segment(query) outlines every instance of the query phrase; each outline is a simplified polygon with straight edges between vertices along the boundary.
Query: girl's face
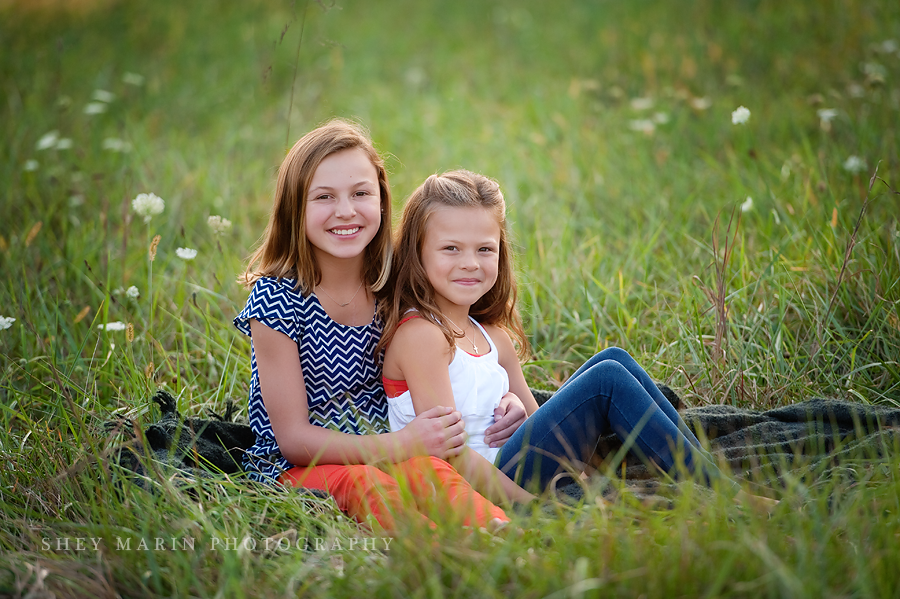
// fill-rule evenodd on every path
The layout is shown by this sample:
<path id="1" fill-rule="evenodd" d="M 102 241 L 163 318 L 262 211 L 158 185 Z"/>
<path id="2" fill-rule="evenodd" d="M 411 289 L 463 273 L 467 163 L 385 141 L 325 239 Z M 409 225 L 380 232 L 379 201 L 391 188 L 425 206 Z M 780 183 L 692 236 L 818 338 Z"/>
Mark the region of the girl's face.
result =
<path id="1" fill-rule="evenodd" d="M 362 148 L 351 148 L 333 153 L 321 161 L 312 178 L 306 200 L 305 233 L 311 244 L 318 259 L 327 257 L 342 258 L 355 258 L 362 255 L 367 245 L 373 240 L 381 225 L 381 202 L 377 170 Z"/>
<path id="2" fill-rule="evenodd" d="M 492 288 L 498 277 L 500 237 L 500 226 L 495 216 L 488 210 L 481 208 L 454 208 L 438 208 L 429 218 L 422 247 L 422 262 L 427 276 L 436 293 L 436 303 L 445 312 L 455 306 L 468 308 Z"/>

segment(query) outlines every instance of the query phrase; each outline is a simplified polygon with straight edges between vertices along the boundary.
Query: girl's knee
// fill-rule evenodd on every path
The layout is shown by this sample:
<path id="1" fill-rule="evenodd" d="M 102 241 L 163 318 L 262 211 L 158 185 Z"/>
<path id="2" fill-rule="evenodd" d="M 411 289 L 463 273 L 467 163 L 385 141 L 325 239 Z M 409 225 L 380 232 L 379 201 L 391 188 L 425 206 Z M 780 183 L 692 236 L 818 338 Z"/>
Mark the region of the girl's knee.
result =
<path id="1" fill-rule="evenodd" d="M 383 488 L 388 487 L 395 487 L 397 483 L 395 478 L 386 473 L 374 466 L 368 465 L 353 465 L 347 467 L 347 477 L 354 485 L 368 489 L 379 487 Z"/>
<path id="2" fill-rule="evenodd" d="M 633 359 L 627 351 L 617 347 L 610 347 L 598 353 L 597 356 L 600 361 L 606 360 L 610 360 L 621 363 L 633 361 Z"/>
<path id="3" fill-rule="evenodd" d="M 628 373 L 628 371 L 624 364 L 619 361 L 612 359 L 605 359 L 598 362 L 591 367 L 591 372 L 592 372 L 601 377 L 613 377 Z"/>
<path id="4" fill-rule="evenodd" d="M 455 468 L 445 460 L 432 456 L 427 456 L 427 460 L 431 468 L 432 468 L 437 472 L 441 472 L 454 471 L 455 473 Z"/>
<path id="5" fill-rule="evenodd" d="M 432 456 L 417 456 L 407 460 L 408 466 L 414 471 L 421 473 L 436 472 L 455 471 L 455 469 L 445 460 Z"/>

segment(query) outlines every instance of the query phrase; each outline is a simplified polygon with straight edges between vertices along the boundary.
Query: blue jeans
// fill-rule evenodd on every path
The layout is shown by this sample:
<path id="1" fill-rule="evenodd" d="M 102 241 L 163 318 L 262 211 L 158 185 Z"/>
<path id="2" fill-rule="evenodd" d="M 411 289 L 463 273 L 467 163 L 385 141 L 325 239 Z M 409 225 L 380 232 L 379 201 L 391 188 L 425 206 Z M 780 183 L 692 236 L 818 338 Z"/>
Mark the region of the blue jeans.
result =
<path id="1" fill-rule="evenodd" d="M 600 437 L 613 432 L 625 443 L 632 443 L 630 450 L 667 472 L 675 474 L 676 467 L 682 462 L 687 470 L 708 484 L 722 475 L 669 401 L 665 398 L 648 375 L 625 350 L 609 348 L 595 355 L 572 375 L 548 401 L 529 417 L 502 447 L 497 460 L 498 467 L 524 487 L 543 491 L 555 475 L 566 470 L 566 463 L 580 471 L 595 452 Z"/>

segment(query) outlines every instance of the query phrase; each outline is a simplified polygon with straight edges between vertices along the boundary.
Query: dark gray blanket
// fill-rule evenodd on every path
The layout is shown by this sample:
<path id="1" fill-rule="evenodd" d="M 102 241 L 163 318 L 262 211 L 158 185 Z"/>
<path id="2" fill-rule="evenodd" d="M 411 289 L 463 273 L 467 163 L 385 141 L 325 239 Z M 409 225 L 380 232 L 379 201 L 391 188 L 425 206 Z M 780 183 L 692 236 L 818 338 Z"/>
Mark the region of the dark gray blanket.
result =
<path id="1" fill-rule="evenodd" d="M 734 476 L 762 485 L 781 486 L 788 476 L 808 483 L 820 478 L 832 476 L 836 470 L 852 478 L 861 470 L 847 466 L 877 462 L 900 451 L 900 409 L 828 399 L 814 399 L 762 412 L 720 405 L 691 408 L 680 412 L 701 440 L 707 440 L 711 450 L 731 467 Z M 248 424 L 232 422 L 233 406 L 229 405 L 225 415 L 213 415 L 209 418 L 183 417 L 177 411 L 175 398 L 161 389 L 151 399 L 161 408 L 161 419 L 142 430 L 128 420 L 110 421 L 106 427 L 124 433 L 127 442 L 118 450 L 118 461 L 143 487 L 159 476 L 169 477 L 174 473 L 190 478 L 205 477 L 216 472 L 240 474 L 242 452 L 254 443 L 254 436 Z M 606 473 L 640 485 L 655 479 L 656 473 L 629 452 L 618 463 L 612 463 L 622 446 L 616 436 L 607 436 L 598 444 L 596 466 Z M 677 408 L 683 407 L 676 393 L 661 385 L 663 392 Z M 541 404 L 551 395 L 547 392 L 534 391 Z"/>
<path id="2" fill-rule="evenodd" d="M 900 409 L 829 399 L 813 399 L 807 401 L 761 412 L 722 405 L 707 406 L 688 409 L 681 412 L 688 425 L 701 440 L 705 440 L 716 458 L 727 464 L 734 476 L 760 485 L 776 487 L 784 485 L 788 477 L 807 484 L 823 478 L 830 478 L 838 470 L 845 479 L 860 476 L 859 471 L 846 467 L 852 464 L 873 464 L 900 452 Z M 625 460 L 625 479 L 632 480 L 653 478 L 654 474 L 630 452 Z M 621 442 L 613 435 L 600 440 L 598 455 L 613 456 L 621 447 Z"/>

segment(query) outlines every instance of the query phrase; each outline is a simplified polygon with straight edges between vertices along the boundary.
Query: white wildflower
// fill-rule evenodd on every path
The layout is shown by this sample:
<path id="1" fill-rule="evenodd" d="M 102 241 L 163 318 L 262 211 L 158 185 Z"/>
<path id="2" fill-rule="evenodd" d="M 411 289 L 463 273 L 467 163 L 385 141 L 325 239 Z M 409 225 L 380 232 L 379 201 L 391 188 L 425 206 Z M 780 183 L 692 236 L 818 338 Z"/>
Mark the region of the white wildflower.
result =
<path id="1" fill-rule="evenodd" d="M 70 207 L 76 207 L 80 206 L 84 204 L 85 200 L 84 196 L 81 194 L 74 194 L 69 197 L 68 202 Z"/>
<path id="2" fill-rule="evenodd" d="M 837 109 L 830 109 L 825 108 L 817 110 L 817 115 L 822 123 L 827 123 L 831 121 L 839 114 Z"/>
<path id="3" fill-rule="evenodd" d="M 865 171 L 867 167 L 867 165 L 864 159 L 855 155 L 851 155 L 844 161 L 843 166 L 844 169 L 849 172 L 855 174 Z"/>
<path id="4" fill-rule="evenodd" d="M 198 253 L 196 249 L 180 247 L 176 249 L 176 255 L 180 258 L 187 261 L 191 261 L 196 257 Z"/>
<path id="5" fill-rule="evenodd" d="M 405 77 L 406 83 L 415 88 L 420 87 L 426 80 L 426 73 L 421 67 L 413 67 L 406 70 Z"/>
<path id="6" fill-rule="evenodd" d="M 696 110 L 706 110 L 710 108 L 712 104 L 711 98 L 704 97 L 695 97 L 690 100 L 690 106 Z"/>
<path id="7" fill-rule="evenodd" d="M 72 139 L 68 138 L 60 138 L 56 143 L 55 148 L 58 150 L 64 150 L 71 149 L 73 145 Z"/>
<path id="8" fill-rule="evenodd" d="M 639 119 L 637 120 L 631 120 L 628 125 L 631 130 L 641 132 L 647 134 L 651 134 L 655 131 L 656 125 L 652 120 L 646 119 Z"/>
<path id="9" fill-rule="evenodd" d="M 0 316 L 0 330 L 5 330 L 11 327 L 16 320 L 15 318 L 10 317 Z"/>
<path id="10" fill-rule="evenodd" d="M 97 328 L 101 330 L 112 331 L 121 331 L 126 330 L 127 324 L 120 321 L 115 321 L 107 324 L 100 324 Z"/>
<path id="11" fill-rule="evenodd" d="M 220 234 L 227 230 L 231 228 L 232 224 L 230 220 L 226 219 L 221 216 L 216 215 L 212 215 L 208 217 L 208 224 L 215 234 Z"/>
<path id="12" fill-rule="evenodd" d="M 115 95 L 108 91 L 100 89 L 96 89 L 93 93 L 92 99 L 99 102 L 110 103 L 115 100 Z"/>
<path id="13" fill-rule="evenodd" d="M 652 108 L 654 104 L 654 100 L 649 97 L 639 97 L 637 98 L 633 98 L 630 102 L 631 107 L 635 110 L 641 111 L 646 110 Z"/>
<path id="14" fill-rule="evenodd" d="M 98 102 L 91 102 L 85 106 L 84 111 L 85 114 L 90 115 L 100 114 L 106 111 L 107 107 L 106 103 Z"/>
<path id="15" fill-rule="evenodd" d="M 741 204 L 740 208 L 742 212 L 747 212 L 753 209 L 753 201 L 752 197 L 748 196 L 745 201 Z"/>
<path id="16" fill-rule="evenodd" d="M 653 116 L 653 121 L 658 124 L 665 124 L 669 122 L 670 118 L 668 114 L 664 112 L 656 112 Z"/>
<path id="17" fill-rule="evenodd" d="M 878 78 L 882 83 L 887 74 L 887 69 L 879 63 L 875 62 L 868 62 L 861 65 L 864 74 L 871 78 Z"/>
<path id="18" fill-rule="evenodd" d="M 122 77 L 122 81 L 126 84 L 134 86 L 139 86 L 143 85 L 144 81 L 144 77 L 142 75 L 130 72 L 125 72 Z"/>
<path id="19" fill-rule="evenodd" d="M 135 286 L 130 286 L 125 293 L 126 296 L 133 299 L 137 299 L 140 295 L 139 289 Z"/>
<path id="20" fill-rule="evenodd" d="M 36 144 L 36 148 L 38 151 L 48 149 L 55 147 L 59 139 L 58 135 L 58 131 L 54 130 L 49 132 L 45 134 L 40 138 Z"/>
<path id="21" fill-rule="evenodd" d="M 23 166 L 23 170 L 30 172 L 38 170 L 39 164 L 37 160 L 30 159 L 25 162 Z"/>
<path id="22" fill-rule="evenodd" d="M 900 52 L 900 48 L 896 40 L 891 39 L 887 39 L 882 42 L 876 46 L 876 50 L 882 53 L 887 54 L 892 54 Z"/>
<path id="23" fill-rule="evenodd" d="M 820 127 L 822 130 L 827 132 L 831 130 L 831 121 L 835 119 L 839 113 L 836 109 L 823 108 L 816 111 L 820 121 Z"/>
<path id="24" fill-rule="evenodd" d="M 749 109 L 743 106 L 739 106 L 738 108 L 733 111 L 731 117 L 732 123 L 736 125 L 741 124 L 745 124 L 749 119 L 751 114 Z"/>
<path id="25" fill-rule="evenodd" d="M 145 223 L 149 223 L 153 216 L 157 215 L 163 212 L 165 205 L 164 200 L 152 193 L 141 193 L 132 202 L 132 208 L 138 215 L 143 217 Z"/>
<path id="26" fill-rule="evenodd" d="M 847 91 L 850 96 L 854 98 L 862 98 L 865 94 L 865 90 L 862 85 L 854 82 L 847 86 Z"/>
<path id="27" fill-rule="evenodd" d="M 131 143 L 118 138 L 105 138 L 102 143 L 102 148 L 109 151 L 125 153 L 130 152 L 132 148 Z"/>

